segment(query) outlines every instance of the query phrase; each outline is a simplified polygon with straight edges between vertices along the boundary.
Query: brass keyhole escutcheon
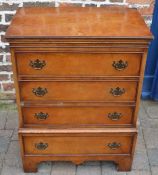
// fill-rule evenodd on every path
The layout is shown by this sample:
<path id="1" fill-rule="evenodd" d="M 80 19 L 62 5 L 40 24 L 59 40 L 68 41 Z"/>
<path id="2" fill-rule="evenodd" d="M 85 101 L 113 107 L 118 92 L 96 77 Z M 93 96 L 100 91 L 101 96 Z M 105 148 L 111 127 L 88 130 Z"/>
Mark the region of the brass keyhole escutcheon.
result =
<path id="1" fill-rule="evenodd" d="M 41 120 L 46 120 L 48 117 L 49 116 L 48 113 L 38 112 L 40 113 L 35 113 L 34 116 L 36 119 Z"/>
<path id="2" fill-rule="evenodd" d="M 108 118 L 114 121 L 115 121 L 119 120 L 122 116 L 122 113 L 114 112 L 112 113 L 108 113 Z"/>
<path id="3" fill-rule="evenodd" d="M 29 66 L 31 66 L 33 69 L 38 70 L 44 69 L 42 68 L 46 66 L 46 62 L 43 60 L 35 59 L 37 60 L 31 61 L 33 60 L 30 61 Z"/>
<path id="4" fill-rule="evenodd" d="M 48 143 L 45 143 L 41 142 L 39 143 L 35 143 L 35 148 L 39 150 L 44 150 L 48 147 Z"/>
<path id="5" fill-rule="evenodd" d="M 39 88 L 33 88 L 32 91 L 36 96 L 40 97 L 44 96 L 47 92 L 48 93 L 47 89 L 45 88 L 37 87 Z"/>
<path id="6" fill-rule="evenodd" d="M 116 142 L 111 142 L 113 143 L 108 143 L 107 145 L 110 149 L 115 150 L 120 148 L 121 146 L 121 144 Z"/>
<path id="7" fill-rule="evenodd" d="M 115 88 L 111 88 L 110 93 L 114 96 L 120 96 L 124 94 L 125 93 L 125 89 L 123 88 L 117 87 Z"/>
<path id="8" fill-rule="evenodd" d="M 112 65 L 116 70 L 121 71 L 127 68 L 128 66 L 128 62 L 126 61 L 124 61 L 120 59 L 119 61 L 113 61 Z"/>

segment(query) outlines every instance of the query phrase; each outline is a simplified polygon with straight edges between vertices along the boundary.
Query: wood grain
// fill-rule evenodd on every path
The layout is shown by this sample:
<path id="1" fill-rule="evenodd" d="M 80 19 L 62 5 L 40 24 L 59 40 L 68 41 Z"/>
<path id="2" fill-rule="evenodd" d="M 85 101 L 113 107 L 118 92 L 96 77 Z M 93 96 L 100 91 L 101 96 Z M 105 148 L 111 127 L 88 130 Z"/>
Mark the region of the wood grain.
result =
<path id="1" fill-rule="evenodd" d="M 23 164 L 24 172 L 36 172 L 39 163 L 45 161 L 71 161 L 77 165 L 87 161 L 100 161 L 104 160 L 113 161 L 118 165 L 117 171 L 130 171 L 132 164 L 135 148 L 137 136 L 137 119 L 139 108 L 142 83 L 148 46 L 152 36 L 148 28 L 145 24 L 141 16 L 136 9 L 129 9 L 125 7 L 108 7 L 98 8 L 93 7 L 82 8 L 78 7 L 56 8 L 22 8 L 18 9 L 6 33 L 6 38 L 10 44 L 16 94 L 19 116 L 19 139 Z M 30 61 L 34 61 L 37 59 L 45 61 L 46 65 L 41 70 L 36 70 L 30 66 Z M 112 66 L 113 62 L 120 60 L 127 61 L 128 65 L 124 70 L 118 71 Z M 116 112 L 122 113 L 122 117 L 116 121 L 109 120 L 108 114 Z M 110 90 L 118 87 L 126 91 L 120 96 L 113 96 Z M 35 96 L 35 90 L 39 87 L 48 89 L 42 97 Z M 38 120 L 35 114 L 41 112 L 49 114 L 46 120 Z M 108 143 L 113 143 L 119 147 L 113 150 L 108 147 Z M 37 148 L 43 148 L 39 151 Z"/>
<path id="2" fill-rule="evenodd" d="M 88 81 L 82 82 L 38 82 L 34 81 L 36 82 L 20 82 L 20 88 L 21 100 L 25 101 L 30 100 L 37 100 L 42 101 L 46 100 L 63 101 L 96 101 L 126 101 L 135 101 L 137 90 L 137 82 L 135 82 L 131 81 L 130 83 L 125 81 L 121 82 L 113 81 L 97 82 L 86 82 Z M 37 89 L 39 86 L 43 89 L 47 88 L 47 92 L 44 96 L 40 97 L 36 96 L 32 91 Z M 110 93 L 111 89 L 116 89 L 118 86 L 122 91 L 123 87 L 125 91 L 126 92 L 119 96 L 115 96 Z"/>
<path id="3" fill-rule="evenodd" d="M 76 164 L 80 164 L 86 161 L 92 161 L 96 160 L 99 161 L 103 160 L 114 161 L 118 166 L 118 171 L 130 171 L 131 169 L 132 157 L 131 152 L 134 148 L 134 144 L 137 134 L 136 130 L 134 128 L 128 129 L 122 129 L 120 128 L 116 129 L 89 129 L 91 130 L 85 129 L 72 129 L 62 130 L 58 129 L 54 130 L 50 129 L 46 130 L 47 129 L 19 129 L 19 137 L 22 148 L 23 162 L 23 167 L 26 172 L 37 172 L 37 165 L 42 161 L 71 161 Z M 54 141 L 50 146 L 54 146 L 57 154 L 58 150 L 60 155 L 50 153 L 49 150 L 44 150 L 43 155 L 41 151 L 37 151 L 34 147 L 37 142 L 42 140 L 43 141 L 47 141 L 50 143 L 52 139 Z M 123 144 L 122 148 L 114 150 L 113 151 L 106 148 L 108 141 L 113 141 L 113 139 L 119 141 Z M 70 144 L 73 144 L 71 151 L 72 154 L 65 154 L 67 149 L 68 149 L 67 153 L 70 153 L 70 147 L 66 147 Z M 85 143 L 86 142 L 89 141 L 86 145 L 86 153 L 84 153 L 85 149 Z M 65 145 L 63 149 L 59 149 L 59 147 L 63 147 L 61 146 Z M 62 144 L 63 140 L 67 141 Z M 94 142 L 90 145 L 89 145 L 91 141 Z M 75 143 L 71 141 L 75 139 Z M 82 154 L 78 154 L 81 150 Z M 55 149 L 50 149 L 51 152 Z M 81 143 L 77 143 L 80 141 L 81 139 Z M 54 143 L 55 139 L 57 141 Z M 84 144 L 82 147 L 82 143 Z M 54 145 L 58 144 L 58 146 Z M 30 144 L 27 143 L 30 142 Z M 76 152 L 77 154 L 74 154 Z M 92 154 L 91 152 L 92 149 Z"/>
<path id="4" fill-rule="evenodd" d="M 148 28 L 145 23 L 136 9 L 130 9 L 126 7 L 101 7 L 103 8 L 88 7 L 84 8 L 80 7 L 52 8 L 37 8 L 31 7 L 33 8 L 20 8 L 16 15 L 13 19 L 12 24 L 7 31 L 6 37 L 9 38 L 80 38 L 93 38 L 91 37 L 100 38 L 98 37 L 105 38 L 126 38 L 124 37 L 143 38 L 150 39 L 152 36 Z"/>
<path id="5" fill-rule="evenodd" d="M 88 154 L 86 155 L 93 154 L 102 154 L 100 155 L 107 154 L 128 154 L 131 152 L 132 142 L 132 137 L 128 136 L 107 136 L 96 136 L 90 135 L 87 137 L 83 135 L 77 136 L 68 136 L 70 135 L 64 136 L 60 135 L 57 137 L 52 137 L 39 135 L 34 137 L 32 136 L 25 137 L 23 138 L 25 154 L 28 155 L 32 155 L 30 154 L 37 155 L 46 155 L 50 154 L 55 155 L 83 155 Z M 48 147 L 44 150 L 40 150 L 36 148 L 36 145 L 41 143 L 46 144 L 48 144 Z M 108 144 L 113 143 L 114 143 L 122 145 L 118 148 L 114 149 L 109 148 Z"/>
<path id="6" fill-rule="evenodd" d="M 68 54 L 62 53 L 58 54 L 48 53 L 18 53 L 16 54 L 16 58 L 18 69 L 19 76 L 20 75 L 30 75 L 37 76 L 35 75 L 60 76 L 95 76 L 107 76 L 135 76 L 139 75 L 141 60 L 141 54 L 125 54 L 127 53 L 121 54 L 74 54 L 72 53 Z M 125 63 L 127 62 L 127 66 L 126 68 L 121 70 L 117 70 L 113 65 L 114 61 L 115 62 L 117 63 L 118 61 L 122 60 L 124 64 Z M 31 61 L 36 63 L 37 59 L 41 60 L 40 61 L 45 63 L 45 65 L 40 69 L 36 69 L 30 66 Z"/>
<path id="7" fill-rule="evenodd" d="M 55 128 L 62 127 L 84 127 L 85 125 L 88 127 L 96 127 L 107 126 L 116 127 L 116 125 L 120 126 L 121 125 L 125 127 L 132 126 L 133 124 L 133 119 L 134 107 L 128 106 L 122 106 L 116 107 L 118 106 L 114 106 L 108 107 L 110 106 L 87 107 L 89 106 L 81 107 L 74 106 L 64 107 L 25 107 L 25 105 L 22 109 L 24 124 L 27 128 L 27 126 L 34 127 L 57 127 Z M 120 118 L 116 119 L 115 120 L 109 117 L 109 114 L 114 114 L 112 113 L 117 113 L 121 115 Z M 45 118 L 41 119 L 37 117 L 37 114 L 42 113 L 48 116 L 45 120 Z"/>

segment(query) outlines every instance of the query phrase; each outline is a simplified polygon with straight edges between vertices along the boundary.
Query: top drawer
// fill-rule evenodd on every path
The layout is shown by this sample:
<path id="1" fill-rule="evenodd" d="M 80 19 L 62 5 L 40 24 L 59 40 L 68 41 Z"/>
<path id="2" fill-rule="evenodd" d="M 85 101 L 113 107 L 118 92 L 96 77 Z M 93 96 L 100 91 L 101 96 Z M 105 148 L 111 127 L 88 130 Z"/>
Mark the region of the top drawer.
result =
<path id="1" fill-rule="evenodd" d="M 82 54 L 78 53 L 43 53 L 27 53 L 21 52 L 23 53 L 16 53 L 17 66 L 19 75 L 33 75 L 68 76 L 138 76 L 140 72 L 140 68 L 142 55 L 138 53 L 134 53 L 130 54 L 125 53 L 117 54 L 119 53 L 113 54 L 96 53 L 92 54 L 86 53 Z"/>

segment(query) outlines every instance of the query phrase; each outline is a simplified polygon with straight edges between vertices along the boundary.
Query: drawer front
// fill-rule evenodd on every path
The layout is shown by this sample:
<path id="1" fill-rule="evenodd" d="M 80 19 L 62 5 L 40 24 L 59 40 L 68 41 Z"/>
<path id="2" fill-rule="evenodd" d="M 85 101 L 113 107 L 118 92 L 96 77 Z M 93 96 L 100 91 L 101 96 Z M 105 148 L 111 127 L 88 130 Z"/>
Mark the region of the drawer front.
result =
<path id="1" fill-rule="evenodd" d="M 89 81 L 81 82 L 75 82 L 71 81 L 67 82 L 38 82 L 34 81 L 36 82 L 22 82 L 20 83 L 21 97 L 22 100 L 44 100 L 75 101 L 135 101 L 137 89 L 137 82 L 132 81 L 130 82 L 123 82 L 119 81 L 119 82 L 114 81 L 94 82 L 87 82 Z"/>
<path id="2" fill-rule="evenodd" d="M 120 106 L 116 107 L 117 106 L 103 107 L 77 107 L 74 106 L 70 107 L 24 107 L 22 108 L 24 123 L 26 125 L 43 125 L 44 128 L 46 125 L 50 125 L 54 126 L 56 125 L 60 126 L 65 125 L 70 125 L 73 127 L 83 125 L 90 125 L 88 126 L 95 125 L 121 125 L 132 124 L 132 117 L 134 109 L 134 107 L 127 106 L 127 107 Z"/>
<path id="3" fill-rule="evenodd" d="M 124 53 L 118 54 L 78 54 L 70 53 L 72 54 L 66 53 L 61 54 L 47 53 L 17 53 L 16 56 L 18 71 L 19 75 L 41 75 L 64 76 L 99 76 L 103 75 L 116 76 L 134 76 L 139 75 L 142 55 L 140 54 L 132 53 L 134 54 L 128 54 Z"/>
<path id="4" fill-rule="evenodd" d="M 66 154 L 64 155 L 89 154 L 126 154 L 131 153 L 131 150 L 133 141 L 133 137 L 129 136 L 118 136 L 120 135 L 115 136 L 109 135 L 111 136 L 102 136 L 98 135 L 94 136 L 92 135 L 88 136 L 84 136 L 83 134 L 80 136 L 73 135 L 73 136 L 66 135 L 64 136 L 60 135 L 60 136 L 48 136 L 40 134 L 41 135 L 31 136 L 24 136 L 23 138 L 24 146 L 24 150 L 25 154 L 38 154 L 42 155 L 51 154 L 61 155 Z"/>

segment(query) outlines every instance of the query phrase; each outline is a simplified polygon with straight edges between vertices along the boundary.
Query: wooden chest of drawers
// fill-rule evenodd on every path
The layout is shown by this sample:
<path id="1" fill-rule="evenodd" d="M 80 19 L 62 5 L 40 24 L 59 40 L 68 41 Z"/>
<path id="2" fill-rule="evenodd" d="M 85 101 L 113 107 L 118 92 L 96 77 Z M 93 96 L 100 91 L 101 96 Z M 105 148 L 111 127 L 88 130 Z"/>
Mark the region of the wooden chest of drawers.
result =
<path id="1" fill-rule="evenodd" d="M 137 134 L 137 118 L 144 70 L 146 59 L 148 45 L 152 38 L 152 36 L 140 15 L 136 9 L 129 9 L 125 7 L 84 8 L 74 7 L 69 7 L 67 8 L 20 8 L 13 19 L 11 24 L 7 31 L 6 36 L 10 44 L 19 116 L 19 137 L 24 170 L 26 172 L 33 172 L 37 171 L 37 164 L 43 161 L 71 161 L 77 164 L 83 163 L 85 161 L 102 160 L 113 161 L 118 164 L 118 170 L 123 171 L 128 171 L 131 169 Z"/>

